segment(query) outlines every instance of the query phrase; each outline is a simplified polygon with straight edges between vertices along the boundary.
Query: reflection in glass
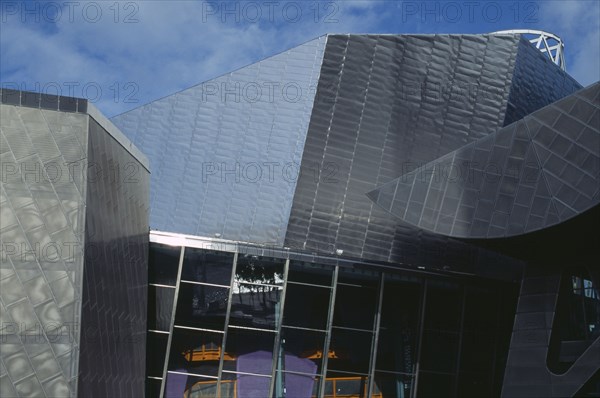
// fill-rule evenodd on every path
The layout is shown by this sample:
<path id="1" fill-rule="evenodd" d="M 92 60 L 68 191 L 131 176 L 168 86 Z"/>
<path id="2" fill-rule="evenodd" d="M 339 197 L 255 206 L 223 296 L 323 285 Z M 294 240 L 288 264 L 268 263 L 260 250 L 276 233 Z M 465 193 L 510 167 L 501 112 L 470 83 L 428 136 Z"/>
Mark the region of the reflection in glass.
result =
<path id="1" fill-rule="evenodd" d="M 181 248 L 162 244 L 150 243 L 149 262 L 149 283 L 153 283 L 174 286 L 176 285 Z"/>
<path id="2" fill-rule="evenodd" d="M 175 321 L 177 325 L 217 330 L 224 330 L 225 319 L 227 310 L 227 304 L 229 292 L 228 288 L 182 282 L 180 284 Z"/>
<path id="3" fill-rule="evenodd" d="M 195 398 L 216 397 L 217 379 L 177 373 L 168 372 L 167 376 L 165 392 L 165 398 Z"/>
<path id="4" fill-rule="evenodd" d="M 331 293 L 331 289 L 328 288 L 300 285 L 288 282 L 286 290 L 285 308 L 283 322 L 284 325 L 288 325 L 306 328 L 326 330 L 328 311 Z"/>
<path id="5" fill-rule="evenodd" d="M 350 397 L 355 398 L 367 396 L 368 380 L 367 376 L 342 373 L 328 370 L 325 382 L 325 392 L 324 397 L 328 398 L 339 397 Z"/>
<path id="6" fill-rule="evenodd" d="M 375 372 L 375 382 L 373 388 L 373 398 L 407 398 L 411 396 L 411 391 L 413 384 L 413 376 L 396 374 L 391 373 Z"/>
<path id="7" fill-rule="evenodd" d="M 372 340 L 372 333 L 350 330 L 340 329 L 333 327 L 332 332 L 328 365 L 328 369 L 358 373 L 368 373 Z"/>
<path id="8" fill-rule="evenodd" d="M 182 280 L 186 280 L 205 283 L 229 286 L 231 281 L 231 276 L 234 254 L 226 252 L 220 252 L 194 248 L 186 248 L 184 256 L 184 260 L 182 270 Z"/>
<path id="9" fill-rule="evenodd" d="M 245 282 L 258 284 L 281 285 L 283 284 L 283 272 L 286 259 L 279 259 L 248 254 L 240 254 L 238 258 L 236 267 L 235 280 L 241 283 Z"/>
<path id="10" fill-rule="evenodd" d="M 147 398 L 159 398 L 160 396 L 160 390 L 162 382 L 162 380 L 149 378 L 146 381 L 146 394 L 145 394 Z"/>
<path id="11" fill-rule="evenodd" d="M 336 294 L 333 325 L 366 330 L 372 330 L 374 325 L 374 316 L 376 312 L 377 292 L 374 288 L 368 287 L 360 287 L 345 285 L 338 283 Z"/>
<path id="12" fill-rule="evenodd" d="M 168 338 L 168 334 L 150 332 L 147 335 L 147 360 L 146 365 L 147 369 L 146 372 L 148 376 L 157 377 L 162 377 L 166 353 L 166 350 Z"/>
<path id="13" fill-rule="evenodd" d="M 317 397 L 320 378 L 316 376 L 296 373 L 284 372 L 277 372 L 276 375 L 274 397 L 283 397 L 285 392 L 285 397 L 302 398 L 308 398 Z"/>
<path id="14" fill-rule="evenodd" d="M 147 329 L 152 330 L 169 331 L 171 319 L 175 289 L 152 286 L 148 286 L 148 312 Z"/>
<path id="15" fill-rule="evenodd" d="M 185 329 L 174 327 L 169 358 L 169 370 L 211 376 L 217 376 L 220 356 L 221 356 L 223 334 Z M 233 360 L 233 356 L 225 352 L 224 361 Z"/>
<path id="16" fill-rule="evenodd" d="M 235 281 L 232 297 L 230 319 L 230 324 L 240 326 L 268 329 L 273 329 L 277 327 L 280 309 L 280 304 L 282 288 L 275 286 L 270 286 L 242 283 Z"/>
<path id="17" fill-rule="evenodd" d="M 325 333 L 295 329 L 283 327 L 281 332 L 280 347 L 278 362 L 278 369 L 284 371 L 299 372 L 311 375 L 321 374 L 321 367 L 325 337 Z"/>
<path id="18" fill-rule="evenodd" d="M 288 281 L 298 282 L 326 286 L 331 286 L 332 279 L 333 267 L 325 265 L 294 260 L 291 260 L 288 275 Z"/>
<path id="19" fill-rule="evenodd" d="M 418 330 L 419 309 L 421 297 L 421 285 L 413 283 L 390 282 L 386 281 L 384 289 L 378 344 L 376 369 L 397 372 L 412 373 L 414 368 Z"/>
<path id="20" fill-rule="evenodd" d="M 233 370 L 240 372 L 266 375 L 270 375 L 272 371 L 273 350 L 275 333 L 263 332 L 253 330 L 241 329 L 229 327 L 227 333 L 226 352 L 235 358 L 235 362 L 227 363 L 226 370 Z"/>
<path id="21" fill-rule="evenodd" d="M 221 382 L 221 398 L 265 398 L 269 396 L 269 392 L 271 380 L 271 376 L 257 376 L 244 374 L 228 373 L 224 372 Z"/>

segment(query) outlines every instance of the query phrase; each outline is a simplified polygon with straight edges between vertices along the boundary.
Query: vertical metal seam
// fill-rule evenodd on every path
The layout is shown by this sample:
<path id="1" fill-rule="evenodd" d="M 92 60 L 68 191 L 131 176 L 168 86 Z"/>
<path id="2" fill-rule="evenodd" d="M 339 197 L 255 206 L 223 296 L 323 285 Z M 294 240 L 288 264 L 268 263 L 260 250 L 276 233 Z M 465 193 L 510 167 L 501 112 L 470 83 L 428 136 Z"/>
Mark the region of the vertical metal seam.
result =
<path id="1" fill-rule="evenodd" d="M 421 304 L 419 324 L 419 329 L 418 333 L 419 337 L 417 344 L 417 349 L 416 362 L 414 372 L 414 380 L 412 392 L 411 397 L 415 398 L 417 395 L 419 374 L 420 370 L 421 355 L 423 338 L 425 312 L 427 299 L 428 289 L 428 281 L 426 278 L 423 282 L 421 290 L 421 297 L 420 304 Z"/>
<path id="2" fill-rule="evenodd" d="M 281 338 L 281 331 L 282 327 L 285 303 L 287 283 L 289 267 L 289 261 L 290 263 L 289 256 L 286 260 L 284 267 L 284 281 L 280 303 L 279 320 L 277 327 L 277 332 L 275 336 L 275 340 L 274 345 L 271 377 L 271 381 L 269 391 L 269 397 L 273 397 L 275 384 L 276 380 L 276 372 L 279 359 L 280 344 Z"/>
<path id="3" fill-rule="evenodd" d="M 174 325 L 179 292 L 180 283 L 182 270 L 182 266 L 184 258 L 185 250 L 185 245 L 182 245 L 180 251 L 180 255 L 178 267 L 178 271 L 176 283 L 173 303 L 171 317 L 171 321 L 169 327 L 169 332 L 166 349 L 165 356 L 165 362 L 164 360 L 162 379 L 161 383 L 160 398 L 164 398 L 164 391 L 166 387 L 166 383 L 168 366 L 173 333 L 173 329 Z"/>
<path id="4" fill-rule="evenodd" d="M 324 397 L 325 384 L 327 372 L 328 358 L 329 348 L 331 339 L 332 327 L 334 313 L 334 309 L 336 297 L 337 284 L 339 269 L 339 264 L 336 264 L 332 278 L 328 316 L 326 328 L 327 332 L 326 333 L 325 343 L 323 348 L 321 376 L 319 387 L 318 392 L 319 390 L 318 397 L 320 398 Z"/>
<path id="5" fill-rule="evenodd" d="M 454 391 L 456 396 L 458 396 L 458 379 L 460 371 L 461 359 L 462 343 L 464 335 L 464 326 L 465 310 L 467 294 L 467 285 L 462 285 L 463 290 L 461 308 L 460 320 L 458 340 L 458 348 L 456 358 L 455 381 Z"/>
<path id="6" fill-rule="evenodd" d="M 236 251 L 234 254 L 230 282 L 228 298 L 225 321 L 224 326 L 224 332 L 221 347 L 221 352 L 219 362 L 217 377 L 217 396 L 220 396 L 220 389 L 222 377 L 222 372 L 224 360 L 224 355 L 225 351 L 229 325 L 231 306 L 233 290 L 233 286 L 235 281 L 235 277 L 237 266 L 238 255 L 240 247 L 236 246 Z"/>
<path id="7" fill-rule="evenodd" d="M 381 316 L 383 301 L 383 297 L 385 277 L 385 273 L 381 272 L 380 276 L 379 287 L 379 293 L 377 307 L 377 311 L 375 315 L 374 324 L 371 352 L 369 375 L 367 391 L 367 397 L 371 398 L 373 393 L 375 369 L 376 365 L 379 334 L 379 330 L 380 326 Z"/>

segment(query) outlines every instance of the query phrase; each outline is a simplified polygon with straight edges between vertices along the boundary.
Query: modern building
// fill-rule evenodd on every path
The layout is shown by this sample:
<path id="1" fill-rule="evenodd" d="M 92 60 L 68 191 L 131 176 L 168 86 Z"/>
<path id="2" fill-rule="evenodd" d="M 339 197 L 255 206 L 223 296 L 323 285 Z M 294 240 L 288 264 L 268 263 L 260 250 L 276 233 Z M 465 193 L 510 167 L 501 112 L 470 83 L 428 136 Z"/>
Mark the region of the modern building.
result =
<path id="1" fill-rule="evenodd" d="M 144 396 L 147 291 L 149 171 L 147 159 L 117 128 L 85 100 L 2 89 L 0 110 L 1 202 L 0 239 L 2 244 L 0 273 L 0 393 L 1 397 Z"/>
<path id="2" fill-rule="evenodd" d="M 159 397 L 298 398 L 321 397 L 543 397 L 600 396 L 600 256 L 597 247 L 600 235 L 600 82 L 584 88 L 565 72 L 562 41 L 554 35 L 528 31 L 473 35 L 326 35 L 259 62 L 150 103 L 106 121 L 96 110 L 68 112 L 39 110 L 44 98 L 34 108 L 50 121 L 48 114 L 75 116 L 103 127 L 94 133 L 116 144 L 110 153 L 91 155 L 98 144 L 87 143 L 89 162 L 140 164 L 145 179 L 150 161 L 149 203 L 146 179 L 137 184 L 92 184 L 87 173 L 87 197 L 84 248 L 99 240 L 104 245 L 98 260 L 81 255 L 83 304 L 77 355 L 71 356 L 71 396 L 138 396 Z M 27 396 L 21 380 L 41 380 L 43 367 L 18 378 L 12 375 L 34 362 L 24 342 L 10 346 L 20 354 L 6 355 L 2 345 L 2 393 Z M 2 122 L 2 136 L 12 153 L 38 144 L 16 142 L 17 131 L 30 128 Z M 87 324 L 120 328 L 127 324 L 135 341 L 123 341 L 113 329 L 98 338 L 85 333 Z M 0 291 L 4 318 L 18 302 L 35 309 L 35 296 L 17 299 Z M 2 287 L 24 279 L 10 254 L 11 268 L 2 266 Z M 29 93 L 20 93 L 18 105 L 3 99 L 2 109 L 24 109 Z M 10 239 L 18 228 L 2 222 L 2 241 Z M 99 223 L 106 235 L 94 241 Z M 1 337 L 18 335 L 4 327 Z M 8 363 L 12 355 L 24 361 Z M 133 249 L 122 242 L 136 241 Z"/>

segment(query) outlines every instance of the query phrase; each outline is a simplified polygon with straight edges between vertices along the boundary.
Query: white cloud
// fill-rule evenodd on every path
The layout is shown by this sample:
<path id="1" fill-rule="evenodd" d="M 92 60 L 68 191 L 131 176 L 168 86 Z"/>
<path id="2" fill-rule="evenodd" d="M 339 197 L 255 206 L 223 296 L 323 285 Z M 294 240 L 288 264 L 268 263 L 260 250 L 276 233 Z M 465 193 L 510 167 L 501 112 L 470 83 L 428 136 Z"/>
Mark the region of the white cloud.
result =
<path id="1" fill-rule="evenodd" d="M 539 2 L 540 10 L 540 22 L 544 24 L 544 29 L 561 36 L 565 43 L 565 51 L 567 63 L 567 71 L 581 83 L 585 86 L 600 80 L 600 2 L 596 1 L 561 1 Z"/>
<path id="2" fill-rule="evenodd" d="M 102 91 L 102 96 L 96 104 L 104 113 L 111 116 L 274 54 L 330 31 L 342 32 L 373 29 L 376 23 L 371 4 L 362 2 L 335 3 L 335 7 L 329 6 L 330 2 L 309 4 L 296 2 L 280 3 L 279 8 L 268 9 L 268 2 L 257 2 L 262 14 L 255 24 L 249 22 L 256 16 L 252 9 L 245 9 L 247 2 L 235 2 L 226 6 L 223 2 L 206 3 L 187 1 L 150 1 L 130 3 L 119 3 L 119 14 L 115 11 L 113 2 L 79 3 L 70 20 L 66 9 L 53 25 L 41 23 L 20 23 L 20 14 L 12 15 L 2 22 L 0 45 L 2 49 L 2 83 L 15 82 L 30 91 L 56 81 L 68 95 L 69 82 L 80 82 L 72 95 L 83 96 L 81 88 L 88 83 L 88 96 L 94 97 L 98 86 Z M 97 22 L 92 22 L 96 15 L 96 4 L 100 7 L 102 15 Z M 295 22 L 298 3 L 305 6 Z M 127 94 L 138 103 L 123 103 Z M 125 23 L 127 15 L 138 22 Z M 235 12 L 226 14 L 226 8 Z M 140 90 L 131 96 L 134 88 Z M 216 8 L 211 9 L 209 4 L 215 4 Z"/>

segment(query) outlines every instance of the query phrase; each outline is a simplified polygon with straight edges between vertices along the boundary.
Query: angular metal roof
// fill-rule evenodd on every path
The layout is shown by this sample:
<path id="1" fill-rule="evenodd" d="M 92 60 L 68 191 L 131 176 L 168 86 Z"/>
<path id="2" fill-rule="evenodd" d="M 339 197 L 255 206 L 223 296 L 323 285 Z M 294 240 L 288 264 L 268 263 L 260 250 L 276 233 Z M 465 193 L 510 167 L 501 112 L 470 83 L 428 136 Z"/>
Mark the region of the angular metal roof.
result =
<path id="1" fill-rule="evenodd" d="M 445 155 L 372 191 L 367 194 L 375 203 L 402 220 L 425 230 L 453 237 L 474 238 L 493 238 L 513 236 L 545 228 L 567 220 L 586 211 L 600 202 L 600 81 L 527 116 L 523 119 L 477 141 Z"/>

